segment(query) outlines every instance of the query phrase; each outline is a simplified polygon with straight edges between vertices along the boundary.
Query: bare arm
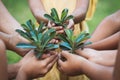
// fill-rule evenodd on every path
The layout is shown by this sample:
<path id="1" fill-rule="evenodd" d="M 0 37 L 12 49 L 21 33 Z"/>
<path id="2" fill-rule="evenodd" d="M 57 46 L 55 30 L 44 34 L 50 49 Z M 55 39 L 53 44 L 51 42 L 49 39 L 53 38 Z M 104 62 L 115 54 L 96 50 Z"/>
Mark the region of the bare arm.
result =
<path id="1" fill-rule="evenodd" d="M 79 75 L 82 73 L 86 74 L 90 79 L 95 80 L 112 80 L 112 76 L 113 68 L 114 67 L 104 66 L 100 64 L 95 63 L 80 56 L 73 54 L 71 54 L 65 51 L 64 50 L 61 54 L 61 56 L 62 56 L 67 60 L 63 61 L 60 59 L 58 61 L 58 69 L 65 74 L 70 76 Z"/>
<path id="2" fill-rule="evenodd" d="M 85 60 L 83 64 L 82 65 L 82 69 L 81 67 L 82 71 L 83 72 L 92 80 L 112 80 L 113 67 L 104 66 L 97 64 L 91 62 L 86 60 L 86 62 Z"/>
<path id="3" fill-rule="evenodd" d="M 6 8 L 3 4 L 1 0 L 0 1 L 0 31 L 10 34 L 19 34 L 14 31 L 19 28 L 19 29 L 23 29 L 22 28 L 18 22 L 12 17 Z"/>
<path id="4" fill-rule="evenodd" d="M 120 78 L 119 73 L 120 75 L 120 61 L 119 63 L 120 59 L 120 42 L 119 40 L 119 45 L 117 55 L 115 66 L 114 73 L 114 80 L 119 80 Z"/>
<path id="5" fill-rule="evenodd" d="M 5 42 L 5 44 L 7 44 L 7 49 L 10 49 L 18 53 L 23 56 L 23 54 L 27 53 L 26 52 L 25 50 L 18 49 L 16 48 L 16 44 L 19 42 L 26 42 L 26 39 L 25 39 L 18 34 L 15 30 L 18 29 L 22 29 L 22 28 L 18 22 L 13 18 L 5 7 L 1 0 L 0 1 L 0 32 L 1 30 L 0 35 L 0 39 L 2 36 L 2 40 L 6 41 Z M 9 34 L 13 36 L 15 36 L 11 38 L 11 41 L 8 35 L 3 35 L 4 32 L 5 33 Z M 9 45 L 6 43 L 10 43 L 10 45 Z M 3 33 L 1 33 L 2 31 Z"/>
<path id="6" fill-rule="evenodd" d="M 14 51 L 18 54 L 22 56 L 24 56 L 29 50 L 30 49 L 26 49 L 16 48 L 16 44 L 22 42 L 28 43 L 28 41 L 23 38 L 19 35 L 17 34 L 13 35 L 12 33 L 12 35 L 1 32 L 0 33 L 0 39 L 4 41 L 7 49 L 10 50 Z"/>
<path id="7" fill-rule="evenodd" d="M 120 10 L 111 15 L 105 18 L 98 26 L 92 35 L 92 36 L 90 40 L 90 41 L 95 42 L 103 39 L 119 31 L 120 29 Z M 98 36 L 99 36 L 99 37 L 98 38 Z"/>
<path id="8" fill-rule="evenodd" d="M 116 58 L 117 52 L 117 50 L 102 50 L 100 51 L 88 48 L 86 48 L 83 50 L 80 49 L 76 50 L 76 53 L 90 61 L 97 64 L 105 66 L 111 66 L 109 67 L 114 66 Z"/>
<path id="9" fill-rule="evenodd" d="M 20 67 L 18 63 L 14 64 L 9 64 L 8 67 L 8 79 L 9 79 L 12 80 L 10 79 L 15 79 L 17 74 Z"/>
<path id="10" fill-rule="evenodd" d="M 33 14 L 39 23 L 41 21 L 48 22 L 48 21 L 45 17 L 44 19 L 44 15 L 46 12 L 41 1 L 42 0 L 27 0 L 29 1 L 29 5 L 31 10 Z"/>
<path id="11" fill-rule="evenodd" d="M 103 50 L 112 49 L 110 50 L 115 49 L 119 48 L 118 47 L 118 43 L 120 39 L 120 31 L 116 33 L 109 37 L 99 41 L 95 42 L 93 42 L 93 44 L 86 46 L 88 47 L 99 50 Z M 97 38 L 98 38 L 98 37 L 97 36 Z"/>
<path id="12" fill-rule="evenodd" d="M 75 18 L 74 17 L 74 22 L 77 23 L 78 23 L 85 19 L 86 14 L 89 6 L 89 0 L 77 0 L 76 7 L 72 14 Z"/>
<path id="13" fill-rule="evenodd" d="M 5 46 L 2 40 L 0 40 L 0 80 L 8 80 L 7 69 L 7 64 L 6 53 Z"/>

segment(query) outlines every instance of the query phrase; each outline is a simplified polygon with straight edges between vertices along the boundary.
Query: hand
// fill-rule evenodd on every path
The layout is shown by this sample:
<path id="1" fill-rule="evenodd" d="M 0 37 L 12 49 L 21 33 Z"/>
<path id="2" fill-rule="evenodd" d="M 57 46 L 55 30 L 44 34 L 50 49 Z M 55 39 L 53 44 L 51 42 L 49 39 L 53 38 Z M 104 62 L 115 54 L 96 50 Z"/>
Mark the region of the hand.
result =
<path id="1" fill-rule="evenodd" d="M 87 48 L 83 50 L 80 50 L 82 49 L 76 50 L 76 53 L 83 57 L 84 57 L 90 61 L 95 63 L 98 64 L 106 66 L 114 66 L 116 58 L 117 50 L 111 50 L 107 51 L 109 50 L 105 51 L 99 51 L 92 49 Z"/>
<path id="2" fill-rule="evenodd" d="M 14 34 L 16 35 L 10 35 L 9 42 L 8 41 L 9 46 L 7 46 L 8 49 L 14 51 L 20 55 L 23 56 L 31 50 L 29 49 L 16 48 L 16 44 L 20 43 L 20 42 L 24 43 L 28 43 L 30 42 L 18 34 Z"/>
<path id="3" fill-rule="evenodd" d="M 54 23 L 50 21 L 48 23 L 48 28 L 53 28 L 57 31 L 57 35 L 58 34 L 64 33 L 64 30 L 62 26 L 56 26 L 55 23 Z"/>
<path id="4" fill-rule="evenodd" d="M 20 55 L 23 56 L 30 50 L 28 49 L 24 49 L 16 48 L 16 44 L 21 42 L 28 43 L 30 42 L 28 41 L 17 33 L 16 35 L 16 33 L 12 34 L 8 34 L 3 32 L 0 32 L 0 37 L 5 43 L 7 49 L 10 50 L 14 51 Z"/>
<path id="5" fill-rule="evenodd" d="M 50 70 L 56 61 L 57 59 L 57 54 L 48 55 L 47 54 L 45 58 L 45 55 L 43 58 L 43 55 L 41 59 L 37 59 L 35 55 L 34 54 L 33 50 L 31 51 L 23 57 L 23 59 L 19 62 L 19 66 L 20 64 L 21 66 L 18 73 L 17 78 L 18 79 L 21 77 L 19 76 L 26 75 L 27 78 L 30 79 L 31 79 L 39 77 L 45 76 L 45 75 L 49 70 L 50 72 Z"/>
<path id="6" fill-rule="evenodd" d="M 55 23 L 54 23 L 50 21 L 48 23 L 48 28 L 54 28 L 55 29 L 57 34 L 61 34 L 65 32 L 64 31 L 62 27 L 63 26 L 55 26 Z M 50 43 L 59 43 L 61 41 L 57 38 L 55 38 L 51 40 Z"/>
<path id="7" fill-rule="evenodd" d="M 67 60 L 63 61 L 60 59 L 58 61 L 58 69 L 63 73 L 70 76 L 79 75 L 83 72 L 81 70 L 82 64 L 82 63 L 85 59 L 77 55 L 68 53 L 67 51 L 62 51 L 61 56 L 62 57 L 63 57 Z"/>

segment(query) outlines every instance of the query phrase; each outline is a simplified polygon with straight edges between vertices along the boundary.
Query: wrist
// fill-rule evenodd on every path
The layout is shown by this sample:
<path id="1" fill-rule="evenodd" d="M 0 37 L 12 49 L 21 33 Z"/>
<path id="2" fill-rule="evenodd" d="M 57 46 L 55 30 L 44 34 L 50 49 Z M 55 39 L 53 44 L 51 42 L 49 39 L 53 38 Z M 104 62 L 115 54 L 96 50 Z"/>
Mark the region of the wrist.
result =
<path id="1" fill-rule="evenodd" d="M 23 69 L 20 69 L 18 72 L 16 79 L 17 80 L 30 80 L 27 75 L 24 71 Z"/>
<path id="2" fill-rule="evenodd" d="M 48 23 L 48 20 L 44 17 L 44 13 L 45 14 L 47 13 L 43 10 L 39 11 L 36 11 L 34 14 L 34 15 L 36 18 L 39 24 L 40 22 L 41 21 L 45 21 L 43 22 Z"/>
<path id="3" fill-rule="evenodd" d="M 81 72 L 84 73 L 85 68 L 87 61 L 87 60 L 83 58 L 81 61 L 80 68 L 81 66 Z"/>
<path id="4" fill-rule="evenodd" d="M 21 43 L 29 43 L 29 41 L 21 36 L 20 34 L 12 34 L 14 35 L 10 35 L 9 39 L 7 43 L 9 43 L 7 45 L 7 49 L 11 50 L 17 53 L 22 56 L 25 56 L 23 55 L 29 51 L 29 50 L 24 49 L 16 48 L 16 44 Z"/>
<path id="5" fill-rule="evenodd" d="M 17 62 L 16 64 L 9 64 L 8 67 L 8 77 L 10 80 L 15 78 L 17 75 L 20 68 L 20 66 Z"/>

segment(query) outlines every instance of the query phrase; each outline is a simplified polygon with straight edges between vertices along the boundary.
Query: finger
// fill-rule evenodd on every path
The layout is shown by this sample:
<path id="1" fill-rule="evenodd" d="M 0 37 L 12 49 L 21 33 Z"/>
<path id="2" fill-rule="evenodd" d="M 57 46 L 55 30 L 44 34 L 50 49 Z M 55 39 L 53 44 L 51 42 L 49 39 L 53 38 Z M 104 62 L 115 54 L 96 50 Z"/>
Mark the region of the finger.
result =
<path id="1" fill-rule="evenodd" d="M 57 61 L 58 57 L 57 57 L 46 67 L 50 70 L 52 68 L 56 61 Z"/>
<path id="2" fill-rule="evenodd" d="M 48 28 L 51 28 L 52 26 L 52 24 L 50 20 L 48 23 Z"/>
<path id="3" fill-rule="evenodd" d="M 53 28 L 58 31 L 59 30 L 63 29 L 62 26 L 57 26 L 53 27 Z"/>
<path id="4" fill-rule="evenodd" d="M 69 29 L 74 30 L 74 26 L 73 25 L 69 27 Z"/>
<path id="5" fill-rule="evenodd" d="M 68 23 L 67 29 L 68 28 L 69 29 L 73 29 L 74 25 L 74 22 L 71 18 Z"/>
<path id="6" fill-rule="evenodd" d="M 59 40 L 56 40 L 55 42 L 56 44 L 59 43 Z"/>
<path id="7" fill-rule="evenodd" d="M 66 64 L 65 63 L 67 62 L 63 62 L 60 58 L 57 63 L 57 67 L 60 72 L 63 72 L 63 68 Z"/>
<path id="8" fill-rule="evenodd" d="M 48 43 L 55 43 L 55 39 L 53 39 Z"/>
<path id="9" fill-rule="evenodd" d="M 52 26 L 55 26 L 55 23 L 52 23 Z"/>
<path id="10" fill-rule="evenodd" d="M 69 24 L 67 27 L 67 29 L 72 29 L 73 25 Z"/>
<path id="11" fill-rule="evenodd" d="M 67 28 L 68 29 L 74 30 L 74 26 L 72 25 L 68 25 Z"/>
<path id="12" fill-rule="evenodd" d="M 60 30 L 56 32 L 56 34 L 60 34 L 64 33 L 64 30 Z"/>
<path id="13" fill-rule="evenodd" d="M 57 66 L 57 68 L 61 73 L 65 73 L 63 71 L 63 68 L 61 66 Z"/>
<path id="14" fill-rule="evenodd" d="M 53 55 L 52 55 L 44 60 L 46 64 L 47 65 L 53 61 L 57 56 L 57 54 Z"/>
<path id="15" fill-rule="evenodd" d="M 65 62 L 60 59 L 58 59 L 57 67 L 58 66 L 59 67 L 65 65 Z"/>

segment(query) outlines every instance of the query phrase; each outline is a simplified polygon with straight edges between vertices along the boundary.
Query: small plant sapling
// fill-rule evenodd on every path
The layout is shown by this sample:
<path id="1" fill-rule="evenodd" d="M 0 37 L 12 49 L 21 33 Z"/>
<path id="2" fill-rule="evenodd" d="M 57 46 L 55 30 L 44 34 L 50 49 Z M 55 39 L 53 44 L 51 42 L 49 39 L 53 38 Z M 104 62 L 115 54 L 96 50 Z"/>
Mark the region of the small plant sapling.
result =
<path id="1" fill-rule="evenodd" d="M 82 49 L 87 45 L 91 44 L 91 42 L 85 42 L 89 37 L 90 39 L 90 37 L 89 33 L 84 32 L 86 31 L 80 33 L 80 34 L 76 36 L 74 35 L 72 30 L 70 29 L 65 29 L 65 34 L 60 34 L 59 33 L 58 38 L 62 40 L 60 44 L 59 45 L 62 50 L 66 50 L 70 52 L 71 53 L 75 53 L 75 49 L 76 50 L 80 48 Z"/>
<path id="2" fill-rule="evenodd" d="M 73 19 L 73 16 L 72 15 L 68 15 L 68 9 L 65 8 L 62 12 L 61 14 L 61 18 L 59 18 L 57 10 L 54 8 L 52 8 L 51 11 L 50 15 L 48 14 L 44 14 L 44 17 L 51 21 L 52 22 L 53 22 L 58 26 L 63 26 L 61 27 L 66 28 L 67 24 L 66 23 L 67 20 Z"/>
<path id="3" fill-rule="evenodd" d="M 56 34 L 56 33 L 55 29 L 51 28 L 52 29 L 46 29 L 48 28 L 44 26 L 46 25 L 42 22 L 40 24 L 38 28 L 35 26 L 31 20 L 29 20 L 25 23 L 27 24 L 22 24 L 22 26 L 24 30 L 17 29 L 16 31 L 22 36 L 28 40 L 29 40 L 30 43 L 29 44 L 25 43 L 18 43 L 16 46 L 16 47 L 21 48 L 30 48 L 34 49 L 36 57 L 39 58 L 43 55 L 43 53 L 47 52 L 45 51 L 53 50 L 59 47 L 57 44 L 49 43 L 50 40 L 53 39 Z"/>

